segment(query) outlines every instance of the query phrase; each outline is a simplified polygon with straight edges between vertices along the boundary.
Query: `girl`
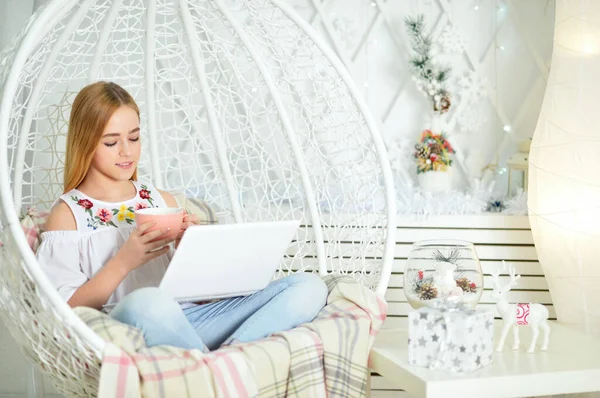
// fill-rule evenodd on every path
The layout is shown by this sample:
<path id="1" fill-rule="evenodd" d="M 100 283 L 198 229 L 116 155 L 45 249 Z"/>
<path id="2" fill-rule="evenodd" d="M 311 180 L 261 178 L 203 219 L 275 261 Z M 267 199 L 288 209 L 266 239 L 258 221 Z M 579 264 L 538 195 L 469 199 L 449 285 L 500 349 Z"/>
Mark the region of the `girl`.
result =
<path id="1" fill-rule="evenodd" d="M 165 344 L 184 348 L 215 349 L 222 345 L 259 339 L 277 331 L 286 330 L 312 320 L 325 304 L 327 288 L 320 278 L 311 274 L 295 274 L 273 282 L 266 288 L 249 296 L 231 298 L 209 303 L 189 303 L 180 305 L 157 289 L 172 256 L 168 240 L 152 241 L 168 231 L 148 231 L 154 224 L 148 223 L 135 227 L 133 210 L 145 207 L 179 207 L 171 195 L 137 179 L 137 166 L 141 151 L 140 111 L 130 94 L 114 83 L 99 82 L 83 88 L 74 101 L 69 121 L 64 179 L 64 193 L 53 205 L 37 255 L 39 262 L 60 294 L 72 307 L 85 306 L 100 309 L 106 304 L 116 304 L 109 316 L 141 329 L 148 346 Z M 178 240 L 188 227 L 199 222 L 195 215 L 186 215 Z"/>

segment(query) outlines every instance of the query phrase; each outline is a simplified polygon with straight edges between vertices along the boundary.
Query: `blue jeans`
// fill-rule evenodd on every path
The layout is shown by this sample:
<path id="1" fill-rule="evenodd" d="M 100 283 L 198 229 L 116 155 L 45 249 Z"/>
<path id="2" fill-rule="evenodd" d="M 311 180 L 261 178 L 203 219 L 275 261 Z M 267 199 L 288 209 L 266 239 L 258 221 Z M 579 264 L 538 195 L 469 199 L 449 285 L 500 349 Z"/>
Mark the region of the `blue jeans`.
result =
<path id="1" fill-rule="evenodd" d="M 145 288 L 134 291 L 121 300 L 109 314 L 112 318 L 140 329 L 148 346 L 169 345 L 189 349 L 213 350 L 225 345 L 237 342 L 247 342 L 263 338 L 275 332 L 290 329 L 313 320 L 325 304 L 328 292 L 326 285 L 318 275 L 306 273 L 297 273 L 272 282 L 264 289 L 247 296 L 235 297 L 200 305 L 193 305 L 184 309 L 173 299 L 157 288 Z"/>

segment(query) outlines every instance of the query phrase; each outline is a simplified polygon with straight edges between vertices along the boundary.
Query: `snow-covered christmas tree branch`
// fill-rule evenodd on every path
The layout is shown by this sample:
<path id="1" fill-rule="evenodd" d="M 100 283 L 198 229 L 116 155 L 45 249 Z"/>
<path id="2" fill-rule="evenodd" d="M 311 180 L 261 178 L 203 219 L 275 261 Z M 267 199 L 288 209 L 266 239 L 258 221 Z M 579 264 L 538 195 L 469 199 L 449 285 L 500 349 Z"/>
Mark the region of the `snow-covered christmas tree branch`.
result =
<path id="1" fill-rule="evenodd" d="M 419 90 L 425 93 L 432 101 L 434 110 L 442 113 L 447 112 L 451 104 L 449 92 L 445 89 L 445 82 L 449 79 L 451 67 L 442 66 L 434 62 L 433 55 L 433 40 L 430 35 L 425 32 L 424 14 L 421 14 L 416 17 L 406 17 L 405 24 L 409 35 L 413 53 L 409 60 L 410 67 L 415 81 Z"/>

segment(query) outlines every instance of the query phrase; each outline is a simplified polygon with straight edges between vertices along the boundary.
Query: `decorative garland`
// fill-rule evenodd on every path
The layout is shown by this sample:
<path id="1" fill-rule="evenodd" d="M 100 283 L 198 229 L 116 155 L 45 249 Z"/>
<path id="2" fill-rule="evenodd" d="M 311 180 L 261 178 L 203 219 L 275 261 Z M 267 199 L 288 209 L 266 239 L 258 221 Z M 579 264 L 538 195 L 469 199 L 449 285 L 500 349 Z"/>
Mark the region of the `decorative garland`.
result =
<path id="1" fill-rule="evenodd" d="M 416 18 L 410 17 L 406 17 L 405 22 L 413 51 L 409 62 L 411 70 L 418 89 L 423 92 L 432 102 L 434 111 L 444 113 L 448 111 L 451 105 L 450 94 L 445 87 L 445 82 L 449 79 L 451 68 L 446 66 L 442 66 L 434 62 L 432 49 L 433 43 L 431 36 L 425 33 L 424 15 L 420 14 Z"/>

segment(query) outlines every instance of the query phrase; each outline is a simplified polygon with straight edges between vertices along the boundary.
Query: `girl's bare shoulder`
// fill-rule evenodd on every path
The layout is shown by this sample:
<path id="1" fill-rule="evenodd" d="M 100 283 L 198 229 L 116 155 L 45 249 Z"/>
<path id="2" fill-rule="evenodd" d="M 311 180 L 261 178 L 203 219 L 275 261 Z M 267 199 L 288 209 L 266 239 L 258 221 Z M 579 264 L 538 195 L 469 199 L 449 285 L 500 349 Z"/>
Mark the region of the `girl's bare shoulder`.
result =
<path id="1" fill-rule="evenodd" d="M 168 207 L 179 207 L 179 205 L 174 197 L 169 193 L 165 191 L 158 189 L 157 189 L 161 195 Z"/>
<path id="2" fill-rule="evenodd" d="M 44 231 L 77 230 L 76 221 L 70 208 L 64 201 L 60 200 L 51 210 L 49 217 L 45 224 Z"/>

